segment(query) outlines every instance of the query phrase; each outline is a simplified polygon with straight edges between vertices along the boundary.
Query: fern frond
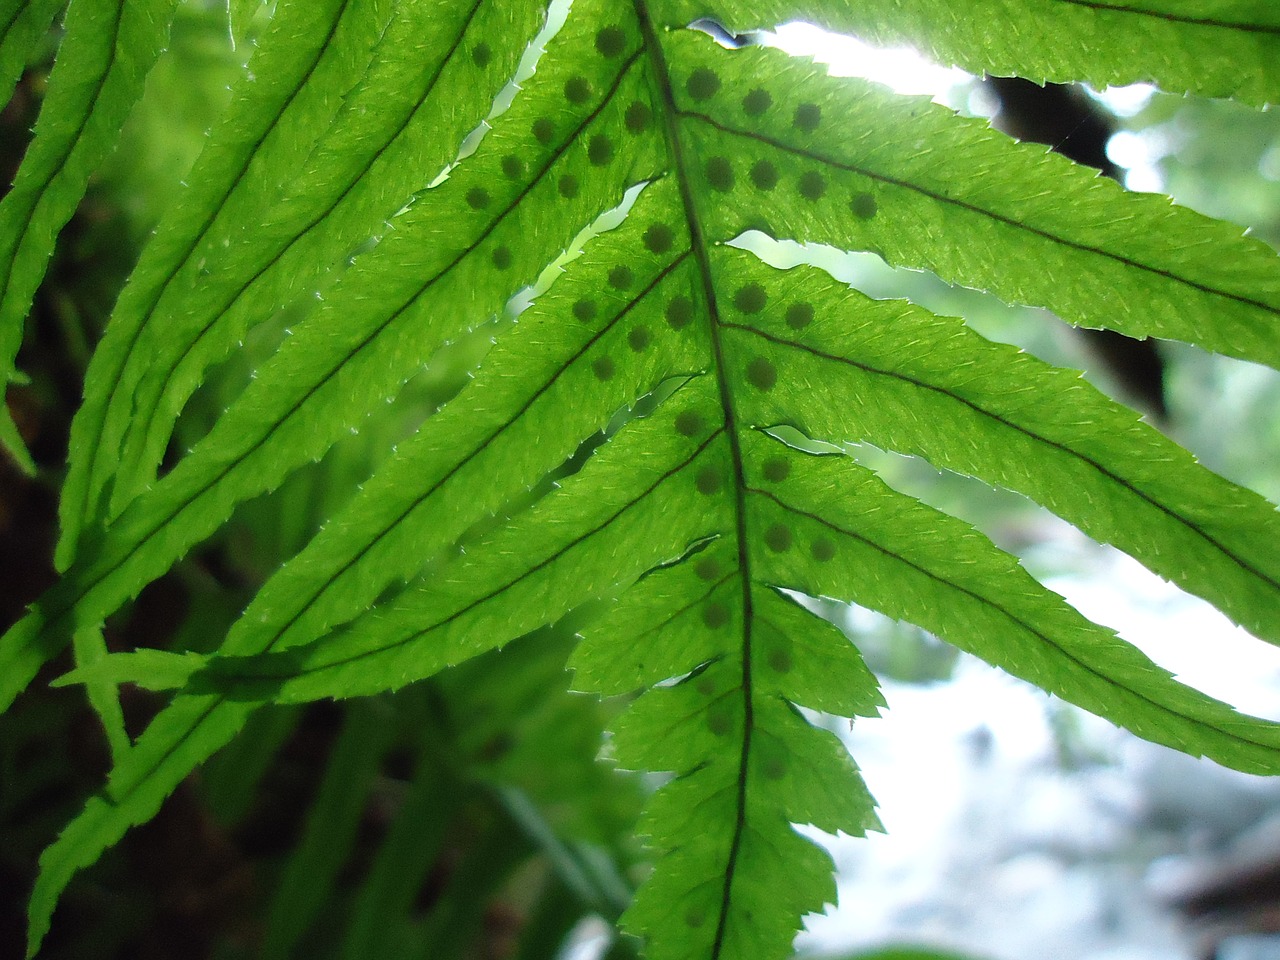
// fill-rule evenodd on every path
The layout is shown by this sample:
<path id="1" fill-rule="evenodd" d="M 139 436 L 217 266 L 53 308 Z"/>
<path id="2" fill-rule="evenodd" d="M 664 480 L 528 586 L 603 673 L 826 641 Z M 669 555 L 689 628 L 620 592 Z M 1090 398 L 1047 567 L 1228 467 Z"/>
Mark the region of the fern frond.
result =
<path id="1" fill-rule="evenodd" d="M 805 596 L 847 599 L 908 621 L 1153 740 L 1257 773 L 1280 770 L 1280 729 L 1186 688 L 1110 631 L 1087 621 L 971 528 L 894 490 L 844 455 L 817 456 L 781 442 L 796 431 L 826 446 L 867 442 L 1024 494 L 1212 603 L 1262 638 L 1280 642 L 1280 522 L 1271 503 L 1226 481 L 1079 379 L 909 303 L 871 300 L 810 267 L 776 271 L 733 243 L 746 231 L 864 251 L 1020 302 L 1051 307 L 1072 323 L 1184 340 L 1229 355 L 1280 366 L 1280 266 L 1274 253 L 1232 227 L 1121 188 L 929 103 L 895 97 L 868 83 L 834 80 L 771 49 L 726 50 L 682 26 L 682 3 L 577 1 L 557 29 L 539 4 L 331 1 L 281 4 L 176 213 L 161 227 L 123 296 L 90 372 L 63 503 L 65 576 L 0 643 L 0 702 L 7 703 L 77 630 L 92 630 L 252 499 L 328 453 L 454 341 L 493 333 L 469 382 L 399 443 L 310 541 L 270 577 L 212 655 L 154 651 L 81 659 L 71 676 L 100 701 L 121 680 L 177 692 L 45 856 L 31 906 L 30 945 L 39 944 L 62 888 L 268 704 L 375 695 L 435 676 L 579 611 L 602 608 L 572 658 L 577 688 L 635 699 L 613 725 L 617 764 L 670 775 L 642 820 L 657 864 L 622 922 L 647 940 L 649 957 L 764 958 L 785 955 L 801 916 L 833 898 L 829 859 L 793 825 L 857 834 L 879 826 L 853 761 L 802 709 L 863 717 L 882 705 L 874 680 L 850 641 L 805 606 Z M 1177 84 L 1206 26 L 1070 0 L 990 4 L 1037 32 L 1039 12 L 1121 31 L 1092 53 L 1046 48 L 1013 63 L 1110 79 L 1121 49 L 1150 26 L 1158 51 L 1132 69 Z M 274 322 L 291 331 L 203 438 L 162 477 L 156 471 L 186 401 L 240 339 Z M 965 15 L 936 18 L 937 49 L 1002 63 L 1016 55 L 1005 36 L 978 41 Z M 269 943 L 287 953 L 316 903 L 300 879 L 281 894 Z M 910 24 L 914 6 L 821 4 L 833 21 Z M 332 811 L 354 802 L 371 758 L 346 756 L 360 777 L 332 774 Z M 479 328 L 529 288 L 534 304 L 513 321 Z M 368 943 L 374 908 L 366 905 L 350 944 Z M 326 859 L 305 843 L 290 877 Z M 726 22 L 773 14 L 723 3 Z M 577 862 L 534 825 L 571 878 Z M 233 30 L 244 31 L 249 4 L 238 4 Z"/>
<path id="2" fill-rule="evenodd" d="M 233 94 L 231 105 L 186 179 L 187 186 L 158 227 L 122 295 L 86 374 L 85 400 L 73 424 L 69 472 L 60 507 L 62 534 L 56 559 L 61 569 L 71 563 L 82 528 L 104 512 L 98 499 L 119 466 L 120 444 L 132 416 L 132 392 L 152 361 L 144 335 L 171 287 L 181 279 L 196 287 L 207 273 L 208 256 L 259 213 L 262 205 L 297 168 L 369 57 L 388 4 L 374 0 L 325 0 L 318 2 L 284 2 L 280 6 Z"/>
<path id="3" fill-rule="evenodd" d="M 767 389 L 744 390 L 742 405 L 751 422 L 763 425 L 788 424 L 824 441 L 869 442 L 1026 495 L 1050 508 L 1098 541 L 1116 545 L 1170 581 L 1209 599 L 1254 634 L 1280 643 L 1280 517 L 1265 499 L 1226 481 L 1197 464 L 1187 452 L 1072 373 L 1053 368 L 1009 346 L 988 342 L 957 321 L 940 318 L 903 301 L 873 301 L 816 271 L 801 267 L 781 274 L 744 253 L 727 252 L 715 262 L 725 290 L 757 293 L 750 312 L 733 309 L 724 323 L 737 367 L 749 381 L 755 364 L 773 381 Z"/>
<path id="4" fill-rule="evenodd" d="M 474 0 L 445 17 L 427 2 L 400 4 L 373 49 L 368 66 L 297 171 L 284 156 L 262 159 L 284 178 L 279 195 L 249 214 L 259 220 L 247 231 L 238 217 L 238 232 L 226 249 L 203 265 L 217 280 L 202 276 L 173 294 L 166 307 L 173 321 L 165 327 L 149 326 L 150 342 L 134 355 L 148 357 L 141 380 L 133 394 L 133 414 L 122 446 L 123 467 L 113 490 L 111 514 L 117 513 L 152 482 L 176 418 L 211 366 L 231 352 L 248 331 L 343 270 L 346 259 L 366 240 L 388 229 L 386 222 L 444 169 L 467 133 L 479 123 L 527 50 L 544 12 L 539 3 L 504 4 Z M 478 37 L 503 37 L 499 50 Z M 442 90 L 467 90 L 466 97 L 440 95 Z M 434 29 L 424 34 L 421 23 L 430 16 Z"/>
<path id="5" fill-rule="evenodd" d="M 6 386 L 12 378 L 24 320 L 41 281 L 56 238 L 79 204 L 91 175 L 113 147 L 126 116 L 141 92 L 147 73 L 165 45 L 176 0 L 144 0 L 130 3 L 72 4 L 64 25 L 65 35 L 33 139 L 10 189 L 0 204 L 0 383 Z M 9 21 L 0 23 L 0 90 L 7 98 L 28 51 L 53 13 L 48 3 L 17 4 Z M 0 410 L 0 441 L 30 473 L 35 469 L 6 407 Z"/>
<path id="6" fill-rule="evenodd" d="M 815 67 L 769 49 L 748 48 L 729 55 L 704 36 L 685 31 L 672 37 L 672 58 L 681 65 L 673 79 L 674 105 L 702 162 L 691 172 L 708 192 L 708 230 L 725 240 L 755 226 L 774 236 L 878 252 L 889 264 L 927 268 L 950 281 L 989 291 L 1008 302 L 1047 306 L 1071 324 L 1121 331 L 1129 336 L 1184 340 L 1213 351 L 1274 366 L 1280 365 L 1280 272 L 1274 251 L 1230 225 L 1173 205 L 1164 197 L 1126 192 L 1114 182 L 1033 144 L 1016 145 L 978 120 L 966 120 L 924 98 L 900 97 L 869 81 L 816 75 Z"/>

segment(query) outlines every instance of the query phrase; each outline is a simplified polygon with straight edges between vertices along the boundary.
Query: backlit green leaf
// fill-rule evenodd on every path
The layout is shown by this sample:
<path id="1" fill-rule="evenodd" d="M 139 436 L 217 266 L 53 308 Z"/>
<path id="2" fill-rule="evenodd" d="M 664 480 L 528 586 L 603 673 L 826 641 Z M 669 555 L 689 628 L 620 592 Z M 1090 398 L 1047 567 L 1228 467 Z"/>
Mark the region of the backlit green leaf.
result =
<path id="1" fill-rule="evenodd" d="M 748 233 L 865 252 L 1094 327 L 1172 339 L 1261 364 L 1280 365 L 1280 259 L 1236 228 L 1118 185 L 930 102 L 843 79 L 761 45 L 729 50 L 686 24 L 712 11 L 735 30 L 804 16 L 884 39 L 911 39 L 966 67 L 1103 83 L 1138 80 L 1263 103 L 1280 91 L 1274 14 L 1257 3 L 1219 3 L 1211 21 L 1154 1 L 1142 7 L 1068 0 L 993 0 L 965 8 L 916 3 L 575 1 L 571 6 L 491 0 L 282 0 L 272 8 L 230 0 L 230 33 L 257 44 L 180 197 L 142 253 L 89 367 L 62 498 L 61 578 L 0 641 L 0 704 L 8 704 L 75 635 L 78 666 L 60 682 L 84 684 L 112 733 L 116 762 L 106 785 L 45 852 L 30 908 L 30 949 L 39 947 L 62 889 L 270 704 L 379 695 L 428 679 L 474 710 L 477 741 L 494 700 L 477 672 L 499 648 L 531 649 L 569 622 L 583 634 L 570 660 L 575 689 L 619 700 L 589 710 L 557 706 L 525 729 L 543 755 L 557 731 L 594 737 L 598 712 L 614 712 L 608 762 L 661 780 L 639 824 L 654 867 L 620 920 L 654 958 L 755 959 L 786 956 L 802 916 L 835 899 L 830 860 L 797 826 L 859 835 L 880 825 L 852 758 L 814 715 L 873 716 L 884 703 L 853 641 L 812 612 L 818 597 L 855 602 L 909 622 L 1149 739 L 1253 773 L 1280 771 L 1280 725 L 1242 715 L 1179 682 L 1112 631 L 1088 621 L 970 526 L 900 493 L 841 451 L 868 443 L 1022 494 L 1215 606 L 1262 639 L 1280 643 L 1280 522 L 1273 504 L 1201 467 L 1188 452 L 1078 378 L 907 301 L 873 300 L 810 266 L 778 271 L 756 257 Z M 287 548 L 216 648 L 103 652 L 100 625 L 236 516 L 275 509 Z M 389 736 L 377 702 L 354 708 L 271 912 L 267 952 L 286 956 L 316 919 Z M 557 779 L 507 786 L 503 765 L 460 735 L 457 748 L 496 782 L 491 800 L 523 837 L 456 878 L 474 911 L 530 849 L 542 851 L 558 885 L 539 922 L 538 944 L 562 934 L 576 904 L 614 918 L 631 891 L 617 872 L 600 871 L 544 810 Z M 440 831 L 398 819 L 376 859 L 369 895 L 359 900 L 344 948 L 351 957 L 399 937 L 413 894 L 396 841 L 439 847 Z M 494 681 L 509 697 L 502 726 L 559 680 L 560 661 L 519 661 Z M 113 693 L 121 682 L 174 693 L 134 743 L 125 743 Z M 450 789 L 415 779 L 403 808 L 427 818 L 453 811 Z M 227 398 L 204 435 L 182 423 L 205 384 Z M 0 69 L 18 61 L 20 17 L 0 22 Z M 414 384 L 445 370 L 457 383 L 427 405 Z M 353 480 L 317 507 L 296 497 L 335 477 Z M 350 461 L 351 433 L 364 430 L 379 456 Z M 65 126 L 79 115 L 50 96 L 44 111 Z M 243 383 L 221 364 L 240 354 L 254 367 Z M 604 790 L 571 758 L 560 773 Z M 443 913 L 423 927 L 449 949 Z M 92 61 L 68 36 L 60 57 Z"/>

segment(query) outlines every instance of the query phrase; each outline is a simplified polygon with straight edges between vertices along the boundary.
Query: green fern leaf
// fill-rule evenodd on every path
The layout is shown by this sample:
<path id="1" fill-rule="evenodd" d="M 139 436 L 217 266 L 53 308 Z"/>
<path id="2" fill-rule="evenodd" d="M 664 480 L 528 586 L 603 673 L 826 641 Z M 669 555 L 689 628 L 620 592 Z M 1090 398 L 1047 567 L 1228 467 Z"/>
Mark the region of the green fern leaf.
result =
<path id="1" fill-rule="evenodd" d="M 882 701 L 854 646 L 801 603 L 802 596 L 847 599 L 909 621 L 1150 739 L 1256 773 L 1280 771 L 1280 730 L 1183 686 L 1111 632 L 1084 619 L 974 530 L 895 491 L 844 455 L 819 456 L 783 442 L 873 443 L 1024 494 L 1214 604 L 1261 638 L 1280 643 L 1280 520 L 1271 504 L 1201 468 L 1188 453 L 1076 378 L 909 303 L 870 300 L 810 267 L 778 272 L 732 242 L 745 231 L 865 251 L 1100 328 L 1180 340 L 1280 367 L 1280 267 L 1273 252 L 1229 226 L 1121 188 L 934 105 L 829 77 L 772 49 L 726 50 L 690 29 L 684 3 L 577 1 L 561 25 L 536 3 L 279 3 L 228 111 L 126 288 L 90 369 L 63 500 L 62 578 L 0 642 L 0 703 L 8 703 L 77 631 L 91 631 L 253 499 L 332 451 L 451 342 L 495 335 L 468 384 L 394 448 L 307 545 L 271 575 L 213 655 L 82 652 L 68 682 L 84 682 L 105 716 L 117 682 L 178 691 L 138 740 L 119 754 L 107 785 L 45 853 L 30 909 L 33 952 L 70 877 L 153 812 L 186 774 L 231 740 L 261 705 L 377 694 L 434 676 L 584 608 L 602 607 L 571 660 L 580 690 L 638 697 L 614 725 L 613 757 L 620 766 L 671 774 L 642 819 L 655 870 L 622 920 L 655 957 L 759 958 L 785 955 L 801 915 L 834 898 L 830 860 L 792 825 L 858 834 L 879 826 L 853 761 L 800 711 L 872 715 Z M 1141 79 L 1265 100 L 1278 82 L 1264 16 L 1213 25 L 1113 5 L 1008 0 L 992 7 L 1041 39 L 1057 15 L 1077 33 L 1108 27 L 1113 39 L 1086 52 L 975 35 L 967 14 L 931 23 L 901 4 L 814 4 L 832 23 L 923 38 L 946 58 L 1058 78 Z M 290 330 L 207 434 L 162 477 L 157 470 L 183 407 L 215 366 L 283 310 Z M 1214 30 L 1255 36 L 1259 79 L 1223 89 L 1223 75 L 1188 70 Z M 300 882 L 280 894 L 271 943 L 285 953 L 315 905 Z M 535 302 L 514 322 L 481 326 L 528 286 Z M 326 816 L 359 795 L 359 781 L 335 772 Z M 242 37 L 252 4 L 234 3 L 233 32 Z M 325 858 L 304 845 L 294 876 Z M 724 4 L 725 23 L 746 26 L 736 5 Z M 1154 50 L 1125 65 L 1139 40 Z M 804 9 L 778 4 L 778 21 Z"/>
<path id="2" fill-rule="evenodd" d="M 142 89 L 146 74 L 165 44 L 176 0 L 149 0 L 137 3 L 72 4 L 64 25 L 66 35 L 49 83 L 49 91 L 33 140 L 9 192 L 0 203 L 0 383 L 7 385 L 12 376 L 25 318 L 41 280 L 56 237 L 79 204 L 91 174 L 113 147 L 122 123 Z M 6 98 L 30 48 L 55 10 L 47 3 L 18 4 L 0 28 L 0 88 Z M 0 411 L 0 441 L 29 471 L 35 470 L 6 408 Z"/>
<path id="3" fill-rule="evenodd" d="M 974 73 L 1064 82 L 1086 80 L 1100 87 L 1150 81 L 1170 92 L 1235 98 L 1257 105 L 1277 102 L 1280 86 L 1273 64 L 1280 53 L 1280 15 L 1268 0 L 1233 0 L 1197 7 L 1175 0 L 981 0 L 948 8 L 929 0 L 836 0 L 832 2 L 773 0 L 747 8 L 730 0 L 691 3 L 679 3 L 687 22 L 698 17 L 714 16 L 734 31 L 797 19 L 808 20 L 888 46 L 908 45 L 920 50 L 937 62 L 962 66 Z M 1077 42 L 1061 43 L 1064 36 L 1077 37 Z"/>
<path id="4" fill-rule="evenodd" d="M 9 0 L 0 11 L 0 102 L 8 102 L 33 50 L 62 5 L 58 0 Z"/>
<path id="5" fill-rule="evenodd" d="M 183 280 L 194 286 L 208 273 L 209 249 L 221 246 L 253 210 L 274 194 L 288 173 L 300 162 L 358 74 L 385 19 L 385 4 L 366 0 L 326 0 L 322 3 L 282 3 L 233 97 L 232 106 L 186 180 L 188 186 L 157 231 L 128 284 L 86 376 L 86 399 L 73 426 L 72 457 L 61 508 L 63 532 L 58 555 L 59 566 L 69 563 L 82 527 L 103 512 L 98 499 L 118 466 L 119 444 L 130 420 L 133 392 L 152 361 L 145 335 L 168 291 Z M 186 346 L 170 341 L 179 351 Z"/>

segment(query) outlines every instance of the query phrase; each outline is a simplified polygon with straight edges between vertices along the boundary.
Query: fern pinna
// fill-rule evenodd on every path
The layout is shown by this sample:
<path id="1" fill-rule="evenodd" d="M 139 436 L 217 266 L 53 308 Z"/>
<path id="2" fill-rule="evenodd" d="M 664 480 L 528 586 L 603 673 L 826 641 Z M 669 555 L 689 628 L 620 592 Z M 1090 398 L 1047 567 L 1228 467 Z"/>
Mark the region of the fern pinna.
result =
<path id="1" fill-rule="evenodd" d="M 397 690 L 587 607 L 572 665 L 578 690 L 637 697 L 616 720 L 607 751 L 621 767 L 670 774 L 641 818 L 654 869 L 622 919 L 652 957 L 762 958 L 785 955 L 802 916 L 834 898 L 830 860 L 792 824 L 857 834 L 877 826 L 873 805 L 842 746 L 801 711 L 870 715 L 881 705 L 873 679 L 848 639 L 805 607 L 803 597 L 838 597 L 902 618 L 1151 740 L 1246 770 L 1272 773 L 1280 764 L 1280 729 L 1184 687 L 1109 630 L 1087 621 L 973 529 L 892 489 L 839 447 L 863 441 L 1022 493 L 1218 607 L 1263 640 L 1280 641 L 1280 528 L 1273 505 L 1201 468 L 1188 453 L 1078 378 L 908 302 L 871 300 L 811 266 L 777 271 L 734 242 L 748 232 L 876 254 L 1014 302 L 1046 306 L 1074 324 L 1185 341 L 1234 357 L 1280 365 L 1280 266 L 1274 252 L 1230 226 L 1137 194 L 931 103 L 842 79 L 763 45 L 731 50 L 689 25 L 707 17 L 734 31 L 803 17 L 880 40 L 911 40 L 951 63 L 1054 80 L 1153 81 L 1168 89 L 1273 103 L 1280 93 L 1280 13 L 1243 0 L 1200 19 L 1171 2 L 792 0 L 574 0 L 571 6 L 490 0 L 280 0 L 271 10 L 232 0 L 232 33 L 257 43 L 219 123 L 124 289 L 88 371 L 62 497 L 61 579 L 0 642 L 0 699 L 7 705 L 73 637 L 76 669 L 114 745 L 111 779 L 46 851 L 30 907 L 30 951 L 38 949 L 62 889 L 266 706 Z M 437 355 L 479 328 L 482 359 L 458 395 L 415 426 L 301 550 L 269 577 L 214 652 L 105 653 L 100 624 L 233 514 L 360 428 L 388 436 L 386 404 Z M 9 371 L 49 251 L 162 44 L 173 2 L 70 4 L 62 50 L 32 147 L 4 204 L 3 354 Z M 189 452 L 161 472 L 182 412 L 211 370 L 283 315 L 282 341 Z M 0 80 L 12 82 L 58 5 L 30 0 L 0 19 Z M 115 693 L 126 682 L 174 694 L 136 741 L 125 736 Z M 489 322 L 529 288 L 534 302 L 513 322 Z"/>

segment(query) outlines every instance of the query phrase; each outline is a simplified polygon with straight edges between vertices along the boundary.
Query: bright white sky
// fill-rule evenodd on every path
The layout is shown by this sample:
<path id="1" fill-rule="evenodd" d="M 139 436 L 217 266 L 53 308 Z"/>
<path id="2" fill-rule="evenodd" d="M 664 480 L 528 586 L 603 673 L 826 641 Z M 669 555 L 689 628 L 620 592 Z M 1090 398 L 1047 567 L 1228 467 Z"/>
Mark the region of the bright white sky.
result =
<path id="1" fill-rule="evenodd" d="M 876 48 L 852 37 L 832 33 L 809 23 L 795 22 L 780 26 L 774 33 L 773 45 L 795 56 L 806 56 L 826 65 L 832 76 L 858 76 L 884 84 L 904 95 L 926 95 L 955 107 L 967 106 L 971 110 L 979 105 L 956 95 L 956 88 L 966 86 L 974 77 L 959 68 L 938 66 L 910 48 Z M 1159 192 L 1164 188 L 1157 164 L 1167 150 L 1157 139 L 1144 134 L 1126 131 L 1115 136 L 1108 148 L 1110 159 L 1128 171 L 1124 182 L 1131 190 Z M 1132 116 L 1142 109 L 1154 94 L 1155 88 L 1148 84 L 1135 84 L 1131 86 L 1110 88 L 1097 95 L 1109 108 L 1120 116 Z"/>
<path id="2" fill-rule="evenodd" d="M 890 834 L 832 844 L 836 859 L 850 869 L 841 873 L 842 907 L 809 920 L 804 946 L 830 950 L 903 935 L 902 919 L 923 903 L 939 903 L 940 891 L 974 887 L 975 902 L 962 904 L 967 917 L 988 900 L 988 920 L 1005 929 L 1006 939 L 974 935 L 970 944 L 993 955 L 1128 958 L 1179 957 L 1182 935 L 1166 912 L 1145 900 L 1141 880 L 1122 885 L 1135 902 L 1120 909 L 1121 928 L 1103 938 L 1096 916 L 1072 913 L 1081 898 L 1057 866 L 1037 861 L 1003 873 L 981 860 L 996 835 L 1010 832 L 1004 821 L 969 838 L 975 854 L 967 861 L 963 839 L 973 827 L 964 807 L 991 805 L 997 820 L 1015 810 L 1024 830 L 1096 832 L 1097 800 L 1085 785 L 1045 794 L 1040 788 L 1054 751 L 1046 695 L 999 672 L 968 662 L 953 682 L 928 688 L 886 683 L 889 706 L 882 719 L 859 721 L 849 737 Z M 1185 682 L 1249 712 L 1280 720 L 1280 649 L 1254 639 L 1205 602 L 1184 593 L 1118 551 L 1098 546 L 1063 522 L 1037 550 L 1056 556 L 1057 569 L 1080 571 L 1046 578 L 1045 583 L 1093 620 L 1111 627 Z M 962 70 L 937 66 L 910 49 L 882 50 L 801 22 L 779 26 L 770 44 L 827 65 L 832 76 L 864 76 L 904 94 L 923 95 L 973 112 L 976 106 L 962 89 L 973 77 Z M 1160 191 L 1160 144 L 1148 136 L 1126 132 L 1114 137 L 1108 153 L 1127 170 L 1130 189 Z M 1098 97 L 1120 116 L 1134 115 L 1154 94 L 1150 85 L 1104 90 Z M 997 766 L 982 766 L 966 756 L 965 730 L 987 726 L 997 737 Z M 574 959 L 596 956 L 606 941 L 600 931 L 587 931 Z M 1146 787 L 1111 784 L 1127 814 L 1142 805 L 1128 794 Z M 1016 887 L 1015 892 L 985 889 L 992 877 Z M 935 926 L 931 932 L 943 941 L 957 942 Z M 908 939 L 931 939 L 924 927 Z M 1113 841 L 1121 846 L 1135 842 L 1118 835 Z M 851 620 L 874 615 L 854 610 Z M 1099 721 L 1090 729 L 1112 729 Z"/>

